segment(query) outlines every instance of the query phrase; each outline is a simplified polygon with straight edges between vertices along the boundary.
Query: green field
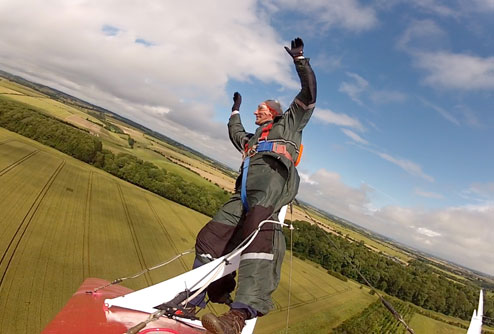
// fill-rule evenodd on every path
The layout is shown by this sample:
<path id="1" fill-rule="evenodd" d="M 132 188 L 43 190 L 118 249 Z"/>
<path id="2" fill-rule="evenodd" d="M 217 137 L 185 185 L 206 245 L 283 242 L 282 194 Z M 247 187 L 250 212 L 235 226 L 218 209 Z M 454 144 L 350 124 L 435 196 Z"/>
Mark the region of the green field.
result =
<path id="1" fill-rule="evenodd" d="M 411 323 L 410 321 L 410 326 L 414 329 L 415 333 L 453 334 L 465 334 L 466 330 L 461 328 L 450 325 L 443 322 L 432 319 L 417 313 L 415 313 L 412 318 Z"/>
<path id="2" fill-rule="evenodd" d="M 39 333 L 63 306 L 86 277 L 97 277 L 109 280 L 137 272 L 193 247 L 196 233 L 210 218 L 129 184 L 99 170 L 45 146 L 0 128 L 0 196 L 4 199 L 0 203 L 1 220 L 0 237 L 0 327 L 4 333 Z M 295 328 L 308 321 L 307 314 L 311 315 L 311 321 L 302 327 L 313 326 L 312 333 L 326 333 L 345 319 L 359 312 L 375 299 L 368 291 L 351 282 L 344 283 L 309 262 L 294 259 L 290 319 L 290 326 Z M 288 295 L 289 260 L 284 262 L 282 282 L 273 297 L 278 308 L 260 321 L 255 333 L 271 333 L 282 330 L 285 326 Z M 138 289 L 179 274 L 191 266 L 194 257 L 190 256 L 134 280 L 126 281 L 124 285 L 133 289 Z"/>

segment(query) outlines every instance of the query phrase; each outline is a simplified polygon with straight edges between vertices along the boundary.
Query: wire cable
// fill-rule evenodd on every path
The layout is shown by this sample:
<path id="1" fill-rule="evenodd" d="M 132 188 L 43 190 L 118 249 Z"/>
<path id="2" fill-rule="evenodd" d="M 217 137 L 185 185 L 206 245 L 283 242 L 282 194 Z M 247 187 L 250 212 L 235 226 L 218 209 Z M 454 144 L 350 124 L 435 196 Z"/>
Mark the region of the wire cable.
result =
<path id="1" fill-rule="evenodd" d="M 290 305 L 291 307 L 291 292 L 292 280 L 293 258 L 293 229 L 294 231 L 293 222 L 293 205 L 294 204 L 290 203 L 290 228 L 289 226 L 290 232 L 290 265 L 289 276 L 288 297 L 287 315 L 286 320 L 286 328 L 285 333 L 288 333 L 289 329 Z"/>
<path id="2" fill-rule="evenodd" d="M 346 255 L 333 241 L 328 235 L 327 233 L 324 233 L 326 237 L 333 247 L 342 254 L 343 257 L 358 274 L 366 284 L 368 286 L 373 289 L 376 294 L 379 298 L 384 306 L 390 311 L 395 319 L 404 325 L 407 331 L 412 334 L 415 334 L 414 330 L 410 327 L 408 325 L 401 315 L 394 308 L 391 303 L 384 299 L 384 298 L 373 286 L 360 271 L 358 268 Z M 318 223 L 307 211 L 295 198 L 295 203 L 300 206 L 308 217 L 317 225 Z"/>
<path id="3" fill-rule="evenodd" d="M 208 285 L 215 280 L 220 273 L 222 268 L 228 264 L 230 260 L 237 256 L 252 243 L 264 224 L 267 223 L 277 224 L 283 226 L 289 226 L 285 223 L 273 220 L 264 220 L 259 223 L 258 227 L 231 252 L 225 256 L 223 260 L 220 262 L 205 275 L 194 284 L 188 291 L 191 291 L 212 273 L 214 274 L 197 290 L 191 295 L 179 304 L 184 306 L 207 288 Z M 166 310 L 160 310 L 149 315 L 148 319 L 130 328 L 127 332 L 127 334 L 137 334 L 149 323 L 157 320 L 166 313 Z"/>
<path id="4" fill-rule="evenodd" d="M 189 249 L 164 262 L 149 268 L 146 268 L 140 272 L 130 276 L 119 278 L 116 279 L 107 284 L 93 289 L 94 290 L 86 291 L 86 293 L 95 293 L 100 290 L 108 287 L 109 286 L 123 282 L 124 280 L 133 279 L 138 277 L 141 276 L 146 273 L 164 266 L 172 262 L 173 262 L 183 256 L 191 253 L 194 252 L 194 249 Z"/>
<path id="5" fill-rule="evenodd" d="M 289 226 L 282 222 L 277 221 L 273 220 L 264 220 L 259 223 L 257 228 L 246 238 L 231 252 L 214 268 L 190 288 L 192 290 L 204 279 L 214 271 L 215 271 L 212 277 L 200 288 L 193 294 L 183 301 L 181 304 L 185 305 L 192 300 L 206 289 L 209 284 L 214 281 L 221 270 L 226 264 L 230 263 L 230 260 L 238 255 L 251 244 L 265 223 L 269 223 L 278 224 L 282 226 Z"/>

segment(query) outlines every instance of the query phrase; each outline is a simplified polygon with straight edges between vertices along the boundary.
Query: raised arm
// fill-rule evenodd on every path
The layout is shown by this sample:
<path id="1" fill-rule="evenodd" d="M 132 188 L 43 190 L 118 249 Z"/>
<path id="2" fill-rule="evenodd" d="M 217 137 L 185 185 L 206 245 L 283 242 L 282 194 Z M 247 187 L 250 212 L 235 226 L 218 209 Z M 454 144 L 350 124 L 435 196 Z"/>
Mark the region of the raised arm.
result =
<path id="1" fill-rule="evenodd" d="M 252 134 L 246 132 L 241 122 L 239 111 L 241 102 L 242 100 L 241 95 L 237 92 L 235 92 L 233 98 L 234 104 L 233 102 L 232 111 L 228 124 L 229 136 L 232 143 L 240 152 L 243 152 L 245 144 L 252 136 Z"/>
<path id="2" fill-rule="evenodd" d="M 294 101 L 285 114 L 286 121 L 290 127 L 294 127 L 299 131 L 303 129 L 307 123 L 315 106 L 317 91 L 317 85 L 315 75 L 310 65 L 308 58 L 305 58 L 303 53 L 304 45 L 302 39 L 297 38 L 291 42 L 291 48 L 285 47 L 286 51 L 292 56 L 301 84 L 301 90 L 294 100 Z"/>
<path id="3" fill-rule="evenodd" d="M 291 42 L 291 48 L 285 47 L 286 51 L 291 55 L 294 60 L 295 66 L 300 79 L 302 89 L 295 99 L 300 103 L 302 103 L 305 108 L 313 107 L 316 101 L 317 87 L 315 75 L 309 63 L 309 59 L 305 58 L 303 54 L 304 43 L 301 38 L 297 38 Z"/>

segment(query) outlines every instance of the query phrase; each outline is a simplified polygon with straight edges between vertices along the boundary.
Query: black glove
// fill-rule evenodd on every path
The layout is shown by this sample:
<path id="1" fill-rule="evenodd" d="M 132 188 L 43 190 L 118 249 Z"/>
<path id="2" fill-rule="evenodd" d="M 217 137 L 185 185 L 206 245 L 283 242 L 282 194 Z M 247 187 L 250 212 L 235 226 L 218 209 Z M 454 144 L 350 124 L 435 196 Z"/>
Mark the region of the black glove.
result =
<path id="1" fill-rule="evenodd" d="M 285 46 L 285 50 L 295 59 L 297 57 L 303 56 L 303 50 L 304 44 L 301 38 L 297 37 L 297 38 L 291 41 L 291 49 Z"/>
<path id="2" fill-rule="evenodd" d="M 236 92 L 235 92 L 233 96 L 233 99 L 234 103 L 232 107 L 232 111 L 236 111 L 235 110 L 239 111 L 242 100 L 240 93 Z"/>

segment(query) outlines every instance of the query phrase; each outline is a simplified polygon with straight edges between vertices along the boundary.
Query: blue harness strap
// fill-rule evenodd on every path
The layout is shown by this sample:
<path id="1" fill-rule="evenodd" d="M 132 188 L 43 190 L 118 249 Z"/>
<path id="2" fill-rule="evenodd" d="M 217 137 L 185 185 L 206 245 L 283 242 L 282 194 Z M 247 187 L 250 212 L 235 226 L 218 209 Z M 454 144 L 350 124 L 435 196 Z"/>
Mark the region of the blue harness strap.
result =
<path id="1" fill-rule="evenodd" d="M 250 156 L 247 156 L 244 160 L 242 170 L 241 194 L 241 198 L 244 210 L 248 212 L 249 208 L 247 200 L 247 191 L 246 187 L 248 171 L 250 162 Z M 273 149 L 273 142 L 262 141 L 258 145 L 256 149 L 257 152 L 272 151 Z"/>
<path id="2" fill-rule="evenodd" d="M 247 199 L 246 188 L 248 170 L 250 161 L 250 157 L 248 155 L 244 160 L 242 170 L 241 192 L 241 198 L 243 206 L 245 211 L 249 210 Z"/>
<path id="3" fill-rule="evenodd" d="M 250 156 L 247 156 L 244 160 L 242 170 L 241 194 L 241 198 L 244 210 L 248 212 L 249 208 L 247 200 L 247 191 L 246 187 L 248 171 L 250 162 Z M 273 150 L 273 148 L 274 142 L 262 141 L 257 145 L 256 152 L 274 151 Z"/>
<path id="4" fill-rule="evenodd" d="M 259 143 L 257 147 L 257 152 L 269 151 L 273 151 L 273 147 L 274 143 L 273 142 L 263 141 Z"/>

